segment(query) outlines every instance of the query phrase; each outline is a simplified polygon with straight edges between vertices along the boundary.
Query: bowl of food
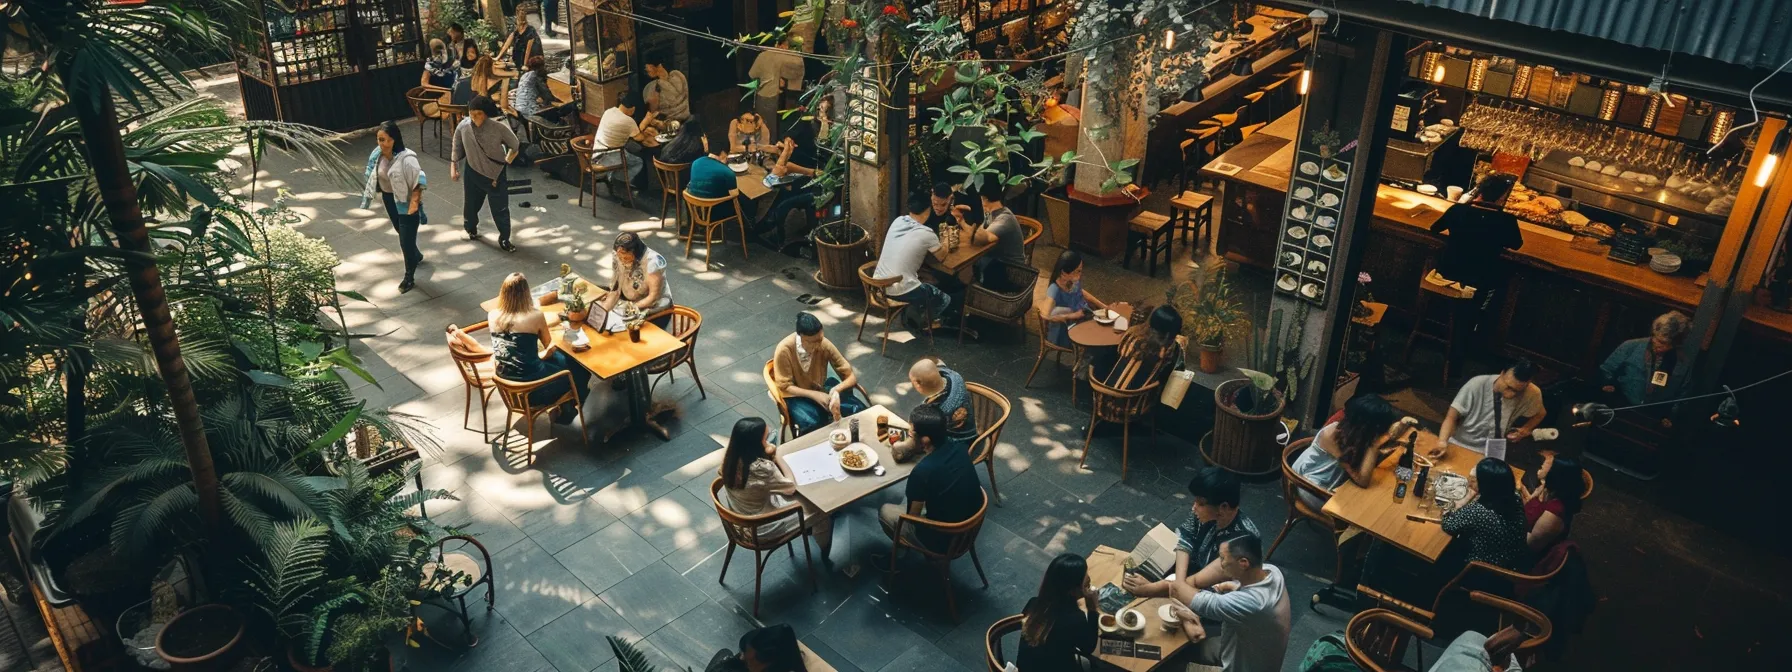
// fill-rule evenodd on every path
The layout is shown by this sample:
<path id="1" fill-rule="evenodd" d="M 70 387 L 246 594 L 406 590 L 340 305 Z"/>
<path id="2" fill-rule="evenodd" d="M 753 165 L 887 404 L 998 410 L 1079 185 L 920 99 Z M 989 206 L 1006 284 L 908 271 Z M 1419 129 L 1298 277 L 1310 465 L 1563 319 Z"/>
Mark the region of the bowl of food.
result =
<path id="1" fill-rule="evenodd" d="M 1092 317 L 1097 323 L 1106 325 L 1111 324 L 1117 320 L 1119 316 L 1115 311 L 1107 309 L 1094 311 Z"/>
<path id="2" fill-rule="evenodd" d="M 1119 628 L 1118 620 L 1115 615 L 1103 613 L 1099 616 L 1098 623 L 1098 627 L 1102 632 L 1110 634 L 1117 632 Z"/>
<path id="3" fill-rule="evenodd" d="M 1146 615 L 1136 609 L 1125 609 L 1119 613 L 1118 618 L 1120 629 L 1125 632 L 1135 635 L 1142 634 L 1146 627 L 1147 620 Z"/>
<path id="4" fill-rule="evenodd" d="M 845 447 L 850 443 L 850 433 L 844 429 L 834 429 L 830 434 L 830 441 L 837 449 Z"/>
<path id="5" fill-rule="evenodd" d="M 1162 623 L 1162 627 L 1167 631 L 1172 631 L 1178 628 L 1180 622 L 1175 613 L 1174 604 L 1163 604 L 1159 608 L 1157 613 Z"/>
<path id="6" fill-rule="evenodd" d="M 873 469 L 878 463 L 878 454 L 864 443 L 855 443 L 839 451 L 839 457 L 842 467 L 849 471 L 861 472 Z"/>

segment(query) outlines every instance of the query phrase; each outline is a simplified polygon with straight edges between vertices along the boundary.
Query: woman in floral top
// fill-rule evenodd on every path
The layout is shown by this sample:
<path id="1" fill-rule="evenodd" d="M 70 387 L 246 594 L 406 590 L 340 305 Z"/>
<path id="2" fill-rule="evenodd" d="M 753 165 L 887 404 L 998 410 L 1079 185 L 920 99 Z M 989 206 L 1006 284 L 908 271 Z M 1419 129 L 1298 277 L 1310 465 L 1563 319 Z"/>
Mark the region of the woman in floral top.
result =
<path id="1" fill-rule="evenodd" d="M 734 513 L 745 516 L 760 515 L 795 504 L 803 505 L 803 519 L 819 546 L 823 561 L 827 563 L 831 548 L 831 520 L 825 513 L 815 509 L 796 497 L 796 483 L 789 467 L 776 454 L 775 440 L 762 417 L 746 417 L 735 422 L 719 473 L 724 486 L 717 494 L 720 503 Z M 793 515 L 758 527 L 756 531 L 761 539 L 769 540 L 796 531 L 799 517 Z"/>
<path id="2" fill-rule="evenodd" d="M 1526 539 L 1527 531 L 1526 520 L 1513 473 L 1505 462 L 1486 457 L 1476 465 L 1475 474 L 1478 493 L 1476 500 L 1443 516 L 1442 530 L 1457 540 L 1468 542 L 1465 561 L 1479 561 L 1517 571 L 1527 551 Z"/>
<path id="3" fill-rule="evenodd" d="M 614 244 L 612 261 L 613 279 L 610 291 L 599 303 L 605 311 L 612 310 L 622 299 L 632 303 L 643 313 L 651 315 L 669 310 L 673 304 L 669 283 L 665 273 L 668 263 L 662 255 L 646 247 L 644 242 L 636 233 L 626 232 L 619 235 Z M 657 326 L 666 327 L 670 318 L 669 314 L 653 320 Z"/>

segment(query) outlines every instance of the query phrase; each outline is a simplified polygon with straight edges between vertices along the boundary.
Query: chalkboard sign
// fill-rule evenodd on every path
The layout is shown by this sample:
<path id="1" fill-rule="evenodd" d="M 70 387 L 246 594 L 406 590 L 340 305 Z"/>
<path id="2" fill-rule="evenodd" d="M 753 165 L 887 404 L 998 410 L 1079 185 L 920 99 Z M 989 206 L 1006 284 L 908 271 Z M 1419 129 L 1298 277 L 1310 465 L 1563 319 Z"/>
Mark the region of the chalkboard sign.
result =
<path id="1" fill-rule="evenodd" d="M 1607 256 L 1611 260 L 1632 265 L 1639 265 L 1648 257 L 1647 252 L 1650 242 L 1648 238 L 1631 230 L 1625 229 L 1616 233 L 1610 240 L 1610 250 Z"/>

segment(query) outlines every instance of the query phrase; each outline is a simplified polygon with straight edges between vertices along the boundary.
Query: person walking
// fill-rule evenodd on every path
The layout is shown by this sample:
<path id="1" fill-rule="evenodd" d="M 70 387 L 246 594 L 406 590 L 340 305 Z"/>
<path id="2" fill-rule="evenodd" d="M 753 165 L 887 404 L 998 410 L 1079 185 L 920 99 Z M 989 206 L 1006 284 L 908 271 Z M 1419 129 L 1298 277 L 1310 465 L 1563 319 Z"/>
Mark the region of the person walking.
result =
<path id="1" fill-rule="evenodd" d="M 450 179 L 460 181 L 463 160 L 468 174 L 464 183 L 464 228 L 470 241 L 478 239 L 478 218 L 480 209 L 489 198 L 491 215 L 498 229 L 500 249 L 512 253 L 517 248 L 510 242 L 511 227 L 508 198 L 507 167 L 520 151 L 520 144 L 514 132 L 505 124 L 494 119 L 499 115 L 496 103 L 488 96 L 480 95 L 469 104 L 468 115 L 455 129 L 450 158 Z"/>
<path id="2" fill-rule="evenodd" d="M 403 139 L 397 124 L 392 121 L 385 121 L 376 134 L 380 153 L 373 170 L 375 183 L 392 226 L 398 235 L 404 261 L 404 276 L 397 289 L 404 294 L 414 288 L 414 273 L 424 257 L 417 244 L 422 208 L 422 171 L 416 154 L 404 146 Z"/>

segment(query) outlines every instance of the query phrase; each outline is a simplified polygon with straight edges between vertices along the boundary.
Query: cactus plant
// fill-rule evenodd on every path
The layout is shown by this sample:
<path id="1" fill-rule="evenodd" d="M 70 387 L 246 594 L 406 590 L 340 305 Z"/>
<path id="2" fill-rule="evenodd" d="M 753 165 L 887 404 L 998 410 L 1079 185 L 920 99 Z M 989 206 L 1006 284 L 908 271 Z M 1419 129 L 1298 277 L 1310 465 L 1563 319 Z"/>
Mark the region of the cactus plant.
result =
<path id="1" fill-rule="evenodd" d="M 1301 346 L 1308 306 L 1302 302 L 1284 328 L 1284 311 L 1272 308 L 1267 329 L 1258 330 L 1251 340 L 1249 358 L 1253 368 L 1243 371 L 1254 383 L 1248 392 L 1254 395 L 1252 399 L 1240 399 L 1237 405 L 1241 410 L 1249 410 L 1279 391 L 1286 402 L 1292 403 L 1297 397 L 1301 381 L 1311 374 L 1316 360 L 1313 354 L 1302 355 Z"/>

